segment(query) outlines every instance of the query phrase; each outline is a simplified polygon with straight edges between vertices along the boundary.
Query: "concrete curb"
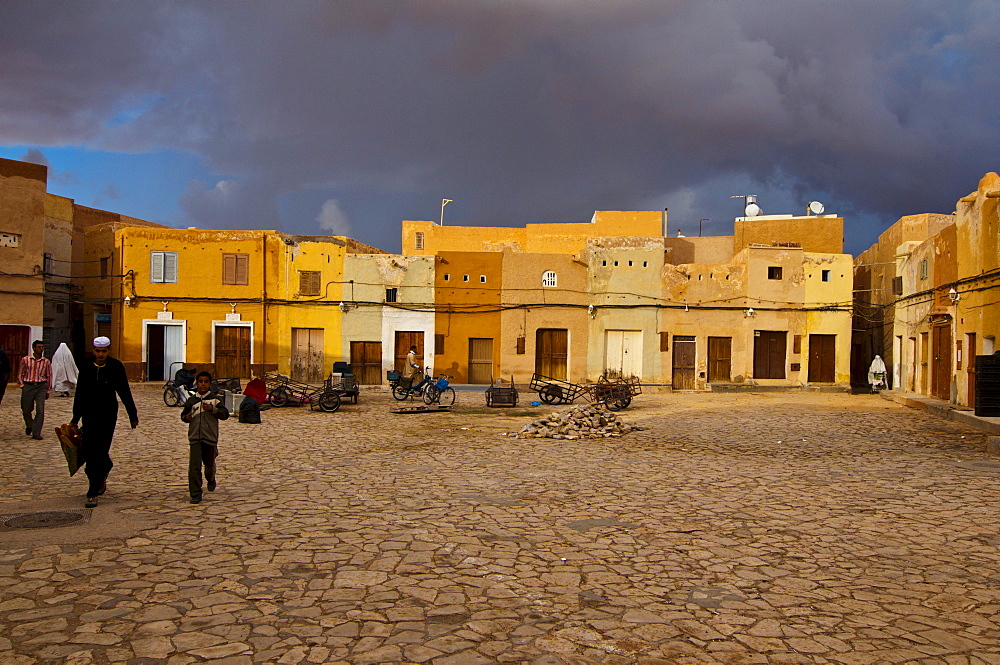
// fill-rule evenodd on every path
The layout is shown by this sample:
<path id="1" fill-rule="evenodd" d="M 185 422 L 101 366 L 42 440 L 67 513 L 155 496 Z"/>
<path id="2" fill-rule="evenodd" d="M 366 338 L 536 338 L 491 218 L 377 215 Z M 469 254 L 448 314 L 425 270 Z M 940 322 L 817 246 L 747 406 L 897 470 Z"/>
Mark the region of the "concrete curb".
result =
<path id="1" fill-rule="evenodd" d="M 943 419 L 955 421 L 993 435 L 1000 435 L 1000 417 L 986 417 L 976 416 L 973 411 L 965 409 L 944 401 L 913 394 L 906 394 L 884 391 L 880 395 L 885 399 L 896 402 L 908 407 L 926 411 L 930 414 Z"/>

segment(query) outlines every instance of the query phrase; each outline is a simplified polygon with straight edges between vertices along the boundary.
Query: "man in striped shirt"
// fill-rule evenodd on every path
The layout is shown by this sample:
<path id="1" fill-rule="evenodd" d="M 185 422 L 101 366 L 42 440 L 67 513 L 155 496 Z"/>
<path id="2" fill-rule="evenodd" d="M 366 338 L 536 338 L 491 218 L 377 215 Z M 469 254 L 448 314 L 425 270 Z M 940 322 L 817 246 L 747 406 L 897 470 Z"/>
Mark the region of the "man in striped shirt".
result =
<path id="1" fill-rule="evenodd" d="M 25 425 L 25 434 L 39 441 L 43 438 L 41 434 L 44 424 L 44 406 L 51 386 L 53 374 L 50 361 L 43 356 L 44 344 L 41 340 L 35 340 L 32 345 L 33 354 L 22 359 L 18 374 L 18 382 L 21 389 L 21 407 Z"/>

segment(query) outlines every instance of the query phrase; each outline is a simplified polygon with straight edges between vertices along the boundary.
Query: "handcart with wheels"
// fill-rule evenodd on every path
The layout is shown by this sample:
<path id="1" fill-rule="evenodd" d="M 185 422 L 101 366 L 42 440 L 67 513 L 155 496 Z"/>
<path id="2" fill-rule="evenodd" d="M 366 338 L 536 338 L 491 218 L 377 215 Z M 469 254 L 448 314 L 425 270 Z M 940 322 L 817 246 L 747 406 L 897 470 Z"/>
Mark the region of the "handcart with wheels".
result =
<path id="1" fill-rule="evenodd" d="M 485 393 L 486 405 L 489 407 L 495 407 L 508 406 L 513 407 L 517 405 L 518 397 L 518 392 L 514 382 L 513 376 L 511 376 L 509 387 L 503 385 L 504 381 L 502 378 L 491 382 L 490 387 L 486 389 Z"/>
<path id="2" fill-rule="evenodd" d="M 626 408 L 631 404 L 632 397 L 641 393 L 641 385 L 637 377 L 611 379 L 603 375 L 596 384 L 587 385 L 588 395 L 592 402 L 604 404 L 609 410 L 616 411 Z"/>
<path id="3" fill-rule="evenodd" d="M 341 392 L 330 385 L 329 380 L 320 386 L 296 381 L 285 375 L 277 373 L 264 373 L 262 378 L 268 388 L 268 400 L 273 407 L 281 407 L 291 405 L 296 406 L 304 404 L 308 404 L 311 410 L 317 406 L 323 411 L 329 413 L 336 412 L 341 406 Z"/>
<path id="4" fill-rule="evenodd" d="M 529 384 L 529 390 L 537 391 L 542 402 L 549 404 L 555 404 L 572 403 L 576 399 L 587 394 L 586 386 L 534 373 Z"/>

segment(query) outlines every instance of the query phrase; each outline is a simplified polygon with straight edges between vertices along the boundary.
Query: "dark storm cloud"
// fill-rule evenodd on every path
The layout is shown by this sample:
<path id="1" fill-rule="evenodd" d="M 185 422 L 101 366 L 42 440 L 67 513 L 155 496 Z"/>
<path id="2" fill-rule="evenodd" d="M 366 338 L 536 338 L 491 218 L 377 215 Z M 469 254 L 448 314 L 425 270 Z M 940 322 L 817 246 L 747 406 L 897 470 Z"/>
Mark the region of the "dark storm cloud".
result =
<path id="1" fill-rule="evenodd" d="M 503 224 L 587 219 L 593 210 L 672 206 L 675 200 L 692 217 L 731 218 L 739 209 L 727 197 L 750 184 L 792 203 L 827 196 L 828 208 L 890 223 L 903 214 L 926 211 L 949 212 L 985 171 L 1000 169 L 997 71 L 1000 10 L 993 1 L 751 2 L 507 2 L 9 3 L 0 36 L 0 142 L 45 145 L 77 143 L 124 151 L 170 148 L 195 152 L 219 175 L 220 182 L 191 182 L 180 202 L 198 226 L 276 227 L 280 198 L 319 191 L 315 208 L 295 230 L 317 229 L 323 201 L 336 200 L 339 222 L 367 242 L 393 249 L 401 217 L 436 219 L 441 197 L 455 198 L 460 223 Z M 870 239 L 881 229 L 854 229 Z"/>

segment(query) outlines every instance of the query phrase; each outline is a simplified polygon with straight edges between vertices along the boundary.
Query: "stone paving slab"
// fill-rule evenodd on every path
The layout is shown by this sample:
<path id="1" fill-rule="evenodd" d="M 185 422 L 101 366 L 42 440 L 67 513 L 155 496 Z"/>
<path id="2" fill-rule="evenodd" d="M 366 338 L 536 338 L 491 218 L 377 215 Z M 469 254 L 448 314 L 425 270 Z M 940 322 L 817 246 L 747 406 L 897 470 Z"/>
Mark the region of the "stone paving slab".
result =
<path id="1" fill-rule="evenodd" d="M 136 389 L 142 425 L 133 433 L 123 421 L 116 438 L 108 493 L 83 525 L 30 529 L 0 527 L 0 663 L 254 664 L 385 663 L 475 664 L 840 663 L 1000 663 L 1000 564 L 996 506 L 1000 504 L 1000 474 L 968 467 L 985 456 L 985 433 L 868 394 L 656 394 L 640 396 L 619 416 L 645 429 L 615 439 L 518 439 L 504 436 L 554 408 L 487 409 L 481 396 L 463 391 L 454 413 L 402 417 L 388 412 L 398 404 L 384 393 L 368 392 L 333 415 L 290 408 L 265 411 L 262 425 L 221 422 L 219 488 L 197 505 L 187 504 L 185 426 L 153 386 Z M 70 400 L 50 399 L 44 442 L 23 436 L 14 389 L 0 406 L 0 522 L 12 515 L 47 511 L 84 512 L 85 477 L 68 477 L 52 428 L 68 419 Z"/>

